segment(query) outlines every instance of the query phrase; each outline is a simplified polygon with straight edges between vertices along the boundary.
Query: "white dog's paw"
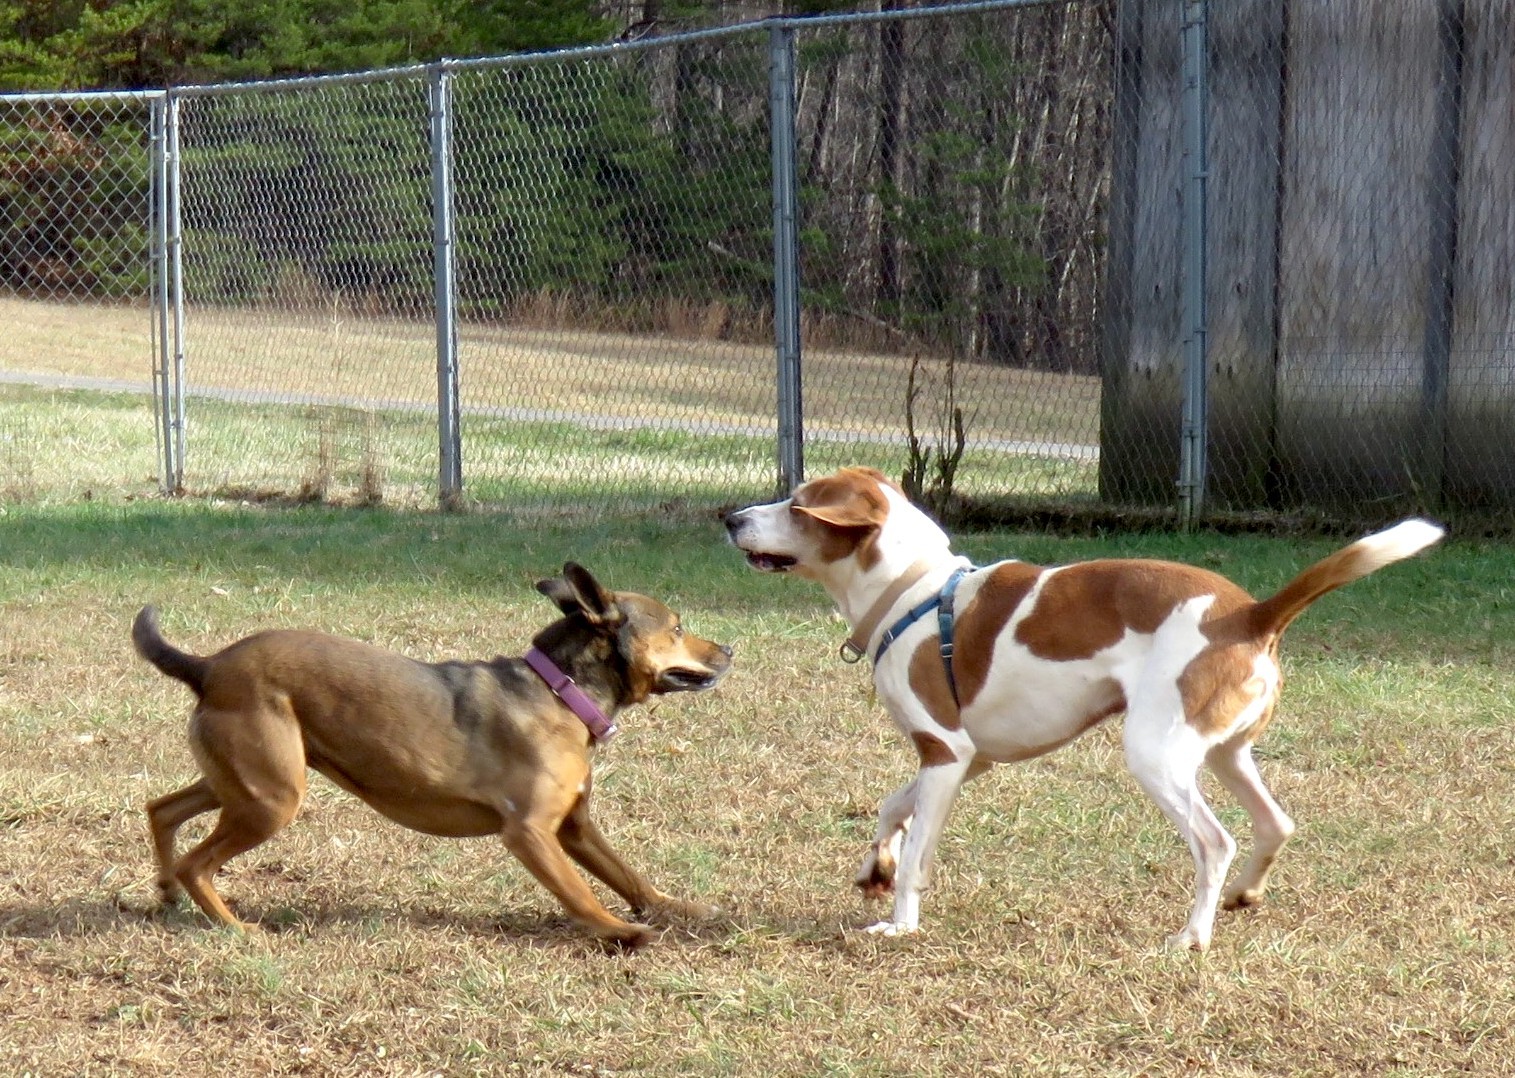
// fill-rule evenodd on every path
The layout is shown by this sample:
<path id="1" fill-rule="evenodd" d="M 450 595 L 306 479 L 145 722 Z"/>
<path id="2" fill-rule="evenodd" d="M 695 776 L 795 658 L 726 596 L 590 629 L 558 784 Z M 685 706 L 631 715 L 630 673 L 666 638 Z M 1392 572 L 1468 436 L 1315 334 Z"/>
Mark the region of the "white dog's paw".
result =
<path id="1" fill-rule="evenodd" d="M 919 931 L 918 926 L 896 921 L 887 920 L 878 922 L 865 928 L 864 932 L 869 935 L 891 938 L 914 934 Z"/>
<path id="2" fill-rule="evenodd" d="M 1193 952 L 1204 953 L 1208 948 L 1210 939 L 1191 927 L 1187 927 L 1180 932 L 1167 938 L 1166 946 L 1169 951 L 1182 952 Z"/>

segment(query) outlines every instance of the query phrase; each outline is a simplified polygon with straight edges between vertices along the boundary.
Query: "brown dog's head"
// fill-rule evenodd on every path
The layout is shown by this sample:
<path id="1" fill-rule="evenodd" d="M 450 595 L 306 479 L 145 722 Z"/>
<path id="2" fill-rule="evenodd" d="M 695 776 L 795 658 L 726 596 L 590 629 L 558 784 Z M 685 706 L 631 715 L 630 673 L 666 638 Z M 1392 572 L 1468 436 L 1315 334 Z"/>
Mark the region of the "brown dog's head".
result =
<path id="1" fill-rule="evenodd" d="M 605 671 L 619 673 L 623 691 L 616 694 L 622 704 L 638 703 L 653 694 L 711 689 L 729 671 L 732 649 L 685 632 L 678 615 L 660 602 L 641 594 L 605 590 L 584 567 L 569 561 L 561 577 L 540 581 L 536 587 L 559 607 L 565 617 L 539 634 L 533 644 L 552 655 L 575 680 L 602 680 Z"/>

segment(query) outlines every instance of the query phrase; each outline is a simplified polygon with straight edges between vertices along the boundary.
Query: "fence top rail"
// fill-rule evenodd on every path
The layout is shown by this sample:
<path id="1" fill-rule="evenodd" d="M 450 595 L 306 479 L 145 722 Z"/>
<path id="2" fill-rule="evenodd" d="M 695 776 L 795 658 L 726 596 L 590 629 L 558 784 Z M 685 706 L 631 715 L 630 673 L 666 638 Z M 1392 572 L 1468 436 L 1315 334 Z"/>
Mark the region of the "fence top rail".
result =
<path id="1" fill-rule="evenodd" d="M 0 102 L 8 104 L 56 104 L 62 101 L 158 101 L 167 96 L 168 91 L 161 89 L 145 90 L 105 90 L 0 92 Z"/>
<path id="2" fill-rule="evenodd" d="M 0 102 L 38 104 L 73 99 L 129 99 L 156 100 L 167 96 L 182 98 L 258 92 L 272 92 L 332 85 L 372 83 L 436 77 L 450 72 L 514 67 L 594 58 L 737 36 L 772 29 L 797 30 L 967 15 L 1005 10 L 1066 5 L 1074 0 L 970 0 L 915 8 L 771 18 L 630 41 L 476 58 L 446 58 L 430 63 L 362 71 L 250 81 L 177 86 L 164 89 L 0 93 Z"/>

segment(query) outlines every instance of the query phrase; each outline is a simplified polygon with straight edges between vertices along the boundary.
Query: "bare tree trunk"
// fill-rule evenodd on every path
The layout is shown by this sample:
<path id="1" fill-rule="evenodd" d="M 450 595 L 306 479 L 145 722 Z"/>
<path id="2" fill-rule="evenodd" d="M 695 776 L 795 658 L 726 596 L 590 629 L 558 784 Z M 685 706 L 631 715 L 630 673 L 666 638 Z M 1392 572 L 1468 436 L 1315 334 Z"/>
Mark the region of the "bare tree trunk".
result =
<path id="1" fill-rule="evenodd" d="M 832 112 L 834 108 L 840 68 L 840 57 L 831 57 L 827 63 L 808 159 L 805 177 L 814 178 L 820 174 Z"/>

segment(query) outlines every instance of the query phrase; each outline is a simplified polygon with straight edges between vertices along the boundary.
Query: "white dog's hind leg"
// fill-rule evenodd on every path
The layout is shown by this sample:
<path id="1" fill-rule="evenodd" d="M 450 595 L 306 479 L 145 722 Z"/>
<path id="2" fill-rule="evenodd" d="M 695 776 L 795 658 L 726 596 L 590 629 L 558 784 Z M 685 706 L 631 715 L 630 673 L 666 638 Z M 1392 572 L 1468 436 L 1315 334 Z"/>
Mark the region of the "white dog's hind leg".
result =
<path id="1" fill-rule="evenodd" d="M 1197 783 L 1197 771 L 1214 743 L 1189 723 L 1181 683 L 1192 662 L 1211 646 L 1209 638 L 1199 629 L 1204 616 L 1214 601 L 1214 595 L 1202 595 L 1181 602 L 1155 631 L 1144 659 L 1114 673 L 1128 702 L 1123 738 L 1127 763 L 1132 774 L 1180 832 L 1191 850 L 1196 869 L 1196 894 L 1188 921 L 1168 942 L 1171 947 L 1204 951 L 1209 945 L 1221 888 L 1237 846 L 1205 801 Z"/>
<path id="2" fill-rule="evenodd" d="M 1133 775 L 1181 833 L 1190 848 L 1196 867 L 1196 897 L 1185 928 L 1168 940 L 1170 947 L 1204 951 L 1209 945 L 1222 884 L 1237 846 L 1212 812 L 1197 785 L 1196 775 L 1208 747 L 1199 734 L 1184 721 L 1182 710 L 1134 706 L 1128 711 L 1124 739 L 1127 761 Z"/>
<path id="3" fill-rule="evenodd" d="M 1295 831 L 1295 825 L 1270 794 L 1258 773 L 1249 743 L 1221 744 L 1210 750 L 1207 759 L 1212 771 L 1248 814 L 1252 823 L 1253 851 L 1223 899 L 1224 908 L 1233 909 L 1257 904 L 1264 894 L 1270 873 L 1280 851 Z"/>

